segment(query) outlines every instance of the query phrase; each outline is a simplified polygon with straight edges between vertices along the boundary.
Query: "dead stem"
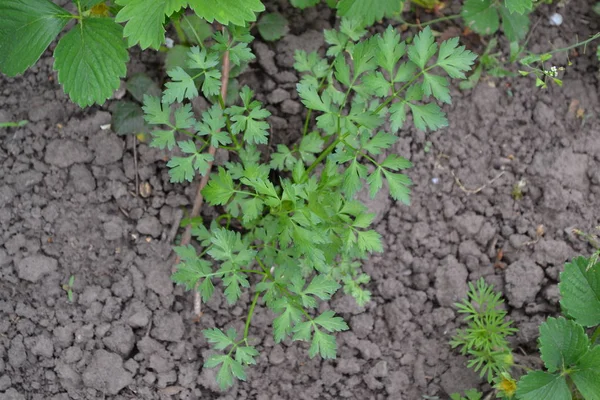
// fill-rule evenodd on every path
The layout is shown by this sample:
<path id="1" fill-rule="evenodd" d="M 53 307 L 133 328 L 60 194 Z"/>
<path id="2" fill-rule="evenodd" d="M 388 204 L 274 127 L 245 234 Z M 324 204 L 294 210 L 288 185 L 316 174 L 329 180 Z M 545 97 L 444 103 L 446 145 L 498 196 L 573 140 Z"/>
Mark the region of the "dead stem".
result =
<path id="1" fill-rule="evenodd" d="M 203 204 L 203 196 L 201 192 L 207 184 L 210 177 L 211 170 L 213 165 L 213 161 L 210 161 L 208 164 L 207 172 L 202 177 L 198 187 L 190 217 L 191 220 L 200 214 L 200 210 Z M 226 51 L 223 57 L 221 83 L 221 96 L 224 102 L 226 98 L 228 86 L 230 67 L 230 61 L 229 52 Z M 195 320 L 196 322 L 202 317 L 200 293 L 198 291 L 198 282 L 194 289 L 194 308 Z M 188 224 L 181 239 L 180 245 L 185 246 L 189 244 L 191 239 L 191 233 L 192 225 Z M 212 157 L 214 159 L 216 148 L 210 145 L 208 152 Z M 181 262 L 179 256 L 177 256 L 173 265 L 173 270 L 175 270 L 175 266 Z M 222 27 L 222 30 L 225 31 L 226 27 Z"/>

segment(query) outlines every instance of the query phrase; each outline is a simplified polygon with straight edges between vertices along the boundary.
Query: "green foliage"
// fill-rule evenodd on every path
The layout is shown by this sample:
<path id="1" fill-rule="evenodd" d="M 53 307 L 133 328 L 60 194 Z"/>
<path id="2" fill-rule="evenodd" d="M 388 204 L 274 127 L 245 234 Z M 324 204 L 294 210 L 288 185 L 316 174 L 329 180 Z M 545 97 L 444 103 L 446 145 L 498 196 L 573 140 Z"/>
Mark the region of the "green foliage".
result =
<path id="1" fill-rule="evenodd" d="M 455 393 L 450 396 L 451 400 L 480 400 L 484 397 L 483 396 L 480 392 L 474 389 L 470 389 L 466 391 L 465 390 L 465 395 L 464 397 L 459 394 L 460 393 Z"/>
<path id="2" fill-rule="evenodd" d="M 570 319 L 561 316 L 557 318 L 551 317 L 541 324 L 539 330 L 539 348 L 545 370 L 531 370 L 516 383 L 510 376 L 511 363 L 506 363 L 499 368 L 489 367 L 496 375 L 494 379 L 499 397 L 523 400 L 567 400 L 576 399 L 593 400 L 600 399 L 600 347 L 598 343 L 600 319 L 598 298 L 600 277 L 600 265 L 595 258 L 579 257 L 565 265 L 565 270 L 561 273 L 559 287 L 563 310 Z M 490 343 L 497 340 L 482 340 L 475 335 L 476 320 L 484 317 L 487 307 L 480 307 L 485 298 L 491 304 L 499 304 L 499 295 L 493 293 L 490 287 L 479 281 L 477 294 L 471 284 L 469 294 L 470 301 L 466 300 L 458 306 L 460 312 L 467 312 L 469 316 L 469 328 L 458 333 L 451 343 L 453 347 L 461 345 L 465 348 L 474 347 L 469 343 Z M 507 354 L 511 353 L 505 341 L 500 348 Z M 495 331 L 506 337 L 506 329 L 501 327 Z M 585 327 L 594 327 L 592 337 L 587 334 Z M 481 354 L 470 353 L 476 359 L 481 358 Z M 468 363 L 477 369 L 479 364 Z M 482 338 L 492 338 L 489 333 Z M 494 325 L 500 326 L 500 321 Z M 494 320 L 495 316 L 487 319 Z"/>
<path id="3" fill-rule="evenodd" d="M 207 175 L 212 158 L 207 148 L 224 149 L 235 155 L 212 175 L 202 193 L 206 202 L 223 213 L 207 227 L 199 223 L 191 232 L 204 249 L 199 253 L 192 245 L 175 248 L 181 260 L 172 279 L 190 290 L 197 290 L 206 303 L 221 282 L 227 302 L 236 303 L 246 291 L 253 295 L 241 340 L 236 332 L 211 329 L 204 333 L 218 353 L 207 360 L 205 367 L 219 367 L 217 379 L 222 387 L 228 387 L 237 379 L 245 379 L 244 367 L 254 363 L 255 350 L 248 345 L 252 316 L 256 306 L 267 306 L 275 315 L 272 326 L 275 342 L 288 338 L 308 342 L 309 357 L 335 358 L 337 349 L 334 333 L 348 329 L 347 324 L 331 310 L 318 311 L 318 302 L 330 299 L 341 288 L 361 305 L 369 301 L 368 276 L 360 271 L 360 260 L 383 250 L 381 236 L 370 227 L 374 217 L 354 196 L 366 184 L 374 197 L 387 179 L 392 197 L 409 204 L 411 180 L 403 173 L 412 164 L 396 154 L 384 155 L 396 140 L 396 135 L 411 113 L 418 128 L 431 130 L 448 124 L 445 116 L 435 101 L 450 102 L 447 76 L 462 80 L 476 57 L 452 40 L 437 46 L 430 28 L 425 30 L 408 46 L 391 27 L 383 34 L 360 40 L 366 33 L 355 21 L 343 20 L 339 31 L 327 31 L 328 58 L 322 58 L 316 53 L 296 52 L 296 68 L 304 74 L 297 87 L 300 100 L 310 110 L 301 139 L 291 146 L 274 144 L 277 150 L 269 159 L 257 146 L 269 144 L 269 114 L 247 86 L 239 89 L 237 104 L 229 105 L 220 95 L 221 61 L 225 52 L 229 52 L 232 68 L 240 68 L 253 57 L 247 45 L 251 39 L 247 29 L 235 28 L 213 34 L 214 46 L 192 47 L 187 54 L 188 71 L 179 66 L 167 72 L 170 77 L 161 98 L 146 96 L 143 107 L 147 123 L 155 126 L 151 147 L 180 151 L 167 162 L 172 182 L 191 181 L 195 175 Z M 189 101 L 201 94 L 213 104 L 198 116 L 192 114 Z M 385 130 L 386 121 L 392 122 L 392 129 Z"/>
<path id="4" fill-rule="evenodd" d="M 287 33 L 289 29 L 287 20 L 281 14 L 277 13 L 269 13 L 263 15 L 258 22 L 257 26 L 260 34 L 264 40 L 270 41 L 274 41 L 279 39 Z"/>
<path id="5" fill-rule="evenodd" d="M 504 303 L 500 294 L 493 291 L 493 286 L 489 285 L 481 278 L 475 286 L 470 282 L 466 300 L 456 304 L 459 313 L 465 314 L 464 320 L 468 323 L 468 328 L 457 331 L 450 343 L 453 348 L 460 348 L 461 354 L 466 355 L 472 358 L 468 363 L 468 367 L 480 372 L 480 376 L 485 376 L 490 384 L 494 377 L 508 371 L 512 363 L 512 355 L 509 344 L 506 338 L 518 330 L 511 327 L 512 321 L 506 321 L 506 311 L 501 308 Z"/>
<path id="6" fill-rule="evenodd" d="M 527 14 L 533 10 L 533 5 L 531 0 L 506 0 L 502 2 L 491 0 L 466 0 L 461 10 L 461 14 L 467 26 L 477 33 L 484 35 L 493 35 L 499 28 L 501 19 L 504 33 L 510 42 L 523 41 L 528 33 L 530 21 Z"/>

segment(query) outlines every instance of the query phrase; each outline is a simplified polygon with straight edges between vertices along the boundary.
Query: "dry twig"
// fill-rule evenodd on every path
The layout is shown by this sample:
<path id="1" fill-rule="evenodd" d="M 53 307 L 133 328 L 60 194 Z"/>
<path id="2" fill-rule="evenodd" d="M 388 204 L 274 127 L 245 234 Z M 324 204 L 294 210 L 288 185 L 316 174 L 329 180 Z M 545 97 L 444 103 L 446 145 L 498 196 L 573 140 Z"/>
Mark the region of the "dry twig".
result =
<path id="1" fill-rule="evenodd" d="M 190 217 L 192 219 L 198 216 L 204 200 L 201 192 L 208 183 L 214 160 L 209 162 L 206 174 L 202 176 L 198 187 Z M 221 88 L 221 96 L 224 101 L 226 98 L 229 78 L 230 66 L 230 60 L 229 53 L 228 51 L 224 53 L 222 65 Z M 200 294 L 197 289 L 197 284 L 194 291 L 194 308 L 195 320 L 198 321 L 202 315 Z M 188 224 L 181 239 L 180 245 L 185 246 L 189 244 L 191 240 L 191 233 L 192 225 Z M 209 148 L 208 153 L 214 158 L 217 149 L 211 145 Z M 175 257 L 174 268 L 180 261 L 179 256 Z M 226 29 L 224 26 L 222 30 Z"/>
<path id="2" fill-rule="evenodd" d="M 456 184 L 458 185 L 461 190 L 468 194 L 474 194 L 478 193 L 497 180 L 505 174 L 505 171 L 503 171 L 485 184 L 475 189 L 469 189 L 464 186 L 459 179 L 452 170 L 450 171 L 455 180 Z"/>

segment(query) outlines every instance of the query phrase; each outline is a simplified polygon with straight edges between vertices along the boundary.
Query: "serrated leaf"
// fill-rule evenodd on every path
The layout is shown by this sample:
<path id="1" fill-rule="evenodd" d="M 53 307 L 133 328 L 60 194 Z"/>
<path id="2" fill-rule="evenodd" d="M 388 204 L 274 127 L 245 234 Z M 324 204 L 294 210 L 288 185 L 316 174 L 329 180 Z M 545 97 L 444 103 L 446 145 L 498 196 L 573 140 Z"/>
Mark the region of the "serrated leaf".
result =
<path id="1" fill-rule="evenodd" d="M 590 343 L 588 338 L 582 326 L 564 318 L 548 318 L 540 327 L 540 339 L 539 337 L 541 357 L 550 373 L 567 369 L 574 365 L 586 352 Z"/>
<path id="2" fill-rule="evenodd" d="M 375 57 L 377 64 L 388 72 L 391 76 L 399 61 L 406 51 L 406 44 L 400 41 L 400 36 L 391 25 L 386 30 L 382 35 L 377 37 L 377 43 L 379 50 L 376 52 Z"/>
<path id="3" fill-rule="evenodd" d="M 512 13 L 504 7 L 500 7 L 499 10 L 500 14 L 502 17 L 502 25 L 504 33 L 509 41 L 512 42 L 520 41 L 525 39 L 527 35 L 529 28 L 530 21 L 528 15 L 523 15 L 516 13 Z"/>
<path id="4" fill-rule="evenodd" d="M 390 188 L 390 193 L 393 199 L 397 201 L 400 201 L 406 205 L 410 205 L 410 191 L 409 186 L 412 184 L 409 178 L 402 174 L 393 173 L 386 170 L 382 170 L 385 176 Z"/>
<path id="5" fill-rule="evenodd" d="M 223 277 L 223 283 L 225 287 L 224 294 L 228 303 L 233 304 L 238 300 L 241 295 L 241 287 L 245 288 L 249 287 L 249 283 L 247 279 L 244 274 L 237 272 L 233 272 Z"/>
<path id="6" fill-rule="evenodd" d="M 550 374 L 542 371 L 532 371 L 520 379 L 516 393 L 517 398 L 521 400 L 538 400 L 542 399 L 547 400 L 560 400 L 571 399 L 571 393 L 565 378 L 564 376 Z"/>
<path id="7" fill-rule="evenodd" d="M 171 182 L 176 183 L 180 183 L 184 181 L 192 182 L 195 175 L 194 168 L 194 155 L 187 157 L 172 157 L 170 161 L 166 164 L 170 168 L 169 173 L 171 177 Z"/>
<path id="8" fill-rule="evenodd" d="M 115 18 L 116 23 L 126 23 L 123 33 L 124 37 L 128 38 L 129 45 L 133 46 L 139 43 L 140 47 L 143 49 L 150 47 L 157 50 L 165 41 L 165 31 L 164 24 L 167 16 L 187 5 L 187 0 L 116 0 L 117 4 L 124 7 L 118 12 Z"/>
<path id="9" fill-rule="evenodd" d="M 343 175 L 343 183 L 342 187 L 344 192 L 351 197 L 362 188 L 362 183 L 361 179 L 367 176 L 367 170 L 365 166 L 360 164 L 355 158 L 350 165 L 346 170 Z"/>
<path id="10" fill-rule="evenodd" d="M 373 155 L 377 155 L 381 154 L 383 150 L 390 148 L 391 145 L 397 141 L 397 137 L 391 134 L 384 132 L 380 131 L 370 140 L 362 147 Z"/>
<path id="11" fill-rule="evenodd" d="M 285 35 L 289 31 L 287 19 L 278 13 L 267 13 L 262 16 L 257 24 L 258 31 L 263 38 L 268 41 L 274 41 L 279 39 Z"/>
<path id="12" fill-rule="evenodd" d="M 381 242 L 381 235 L 377 232 L 373 230 L 367 231 L 356 231 L 357 235 L 357 244 L 360 250 L 364 252 L 379 252 L 379 253 L 383 252 L 383 246 Z"/>
<path id="13" fill-rule="evenodd" d="M 560 304 L 569 316 L 573 317 L 576 322 L 584 326 L 589 327 L 600 325 L 600 263 L 598 263 L 588 270 L 589 259 L 582 257 L 578 257 L 569 263 L 565 263 L 565 270 L 560 275 L 560 279 L 559 288 L 561 296 Z"/>
<path id="14" fill-rule="evenodd" d="M 492 0 L 466 0 L 461 10 L 461 15 L 465 21 L 466 25 L 474 31 L 480 34 L 490 35 L 495 33 L 498 29 L 500 23 L 497 8 L 493 4 Z"/>
<path id="15" fill-rule="evenodd" d="M 448 122 L 444 114 L 436 104 L 430 103 L 423 105 L 409 103 L 408 105 L 410 108 L 413 115 L 413 120 L 415 125 L 418 129 L 426 131 L 428 127 L 431 130 L 436 130 L 440 128 L 448 126 Z"/>
<path id="16" fill-rule="evenodd" d="M 310 294 L 314 295 L 318 297 L 322 300 L 329 300 L 341 286 L 338 283 L 330 279 L 324 275 L 316 275 L 309 284 L 304 291 L 305 294 Z"/>
<path id="17" fill-rule="evenodd" d="M 128 101 L 117 101 L 111 107 L 112 118 L 111 121 L 111 128 L 116 134 L 121 135 L 135 134 L 145 132 L 147 131 L 147 126 L 145 122 L 143 109 L 138 104 Z"/>
<path id="18" fill-rule="evenodd" d="M 155 147 L 155 148 L 172 150 L 176 144 L 176 140 L 174 134 L 174 130 L 155 130 L 151 132 L 153 139 L 150 143 L 150 147 Z"/>
<path id="19" fill-rule="evenodd" d="M 282 313 L 273 320 L 273 327 L 274 339 L 276 343 L 281 342 L 292 330 L 293 326 L 297 323 L 301 321 L 302 317 L 302 312 L 297 308 L 293 305 L 289 303 L 287 299 L 283 303 L 284 308 Z"/>
<path id="20" fill-rule="evenodd" d="M 213 174 L 207 186 L 203 189 L 202 193 L 206 200 L 211 205 L 225 205 L 233 195 L 235 191 L 232 178 L 223 167 L 219 167 L 218 174 Z"/>
<path id="21" fill-rule="evenodd" d="M 410 161 L 402 157 L 395 154 L 390 154 L 381 164 L 382 167 L 395 171 L 407 169 L 412 167 L 414 165 Z"/>
<path id="22" fill-rule="evenodd" d="M 251 22 L 256 20 L 256 13 L 260 13 L 266 9 L 260 0 L 189 0 L 190 7 L 195 11 L 197 15 L 205 19 L 211 23 L 215 20 L 224 25 L 232 24 L 241 26 L 245 26 L 247 22 Z"/>
<path id="23" fill-rule="evenodd" d="M 324 141 L 321 137 L 317 132 L 311 132 L 311 133 L 303 137 L 300 143 L 299 150 L 303 153 L 319 153 L 323 150 Z"/>
<path id="24" fill-rule="evenodd" d="M 399 0 L 340 0 L 337 5 L 338 13 L 341 16 L 351 19 L 356 19 L 360 21 L 362 26 L 369 26 L 385 17 L 390 17 L 401 12 L 403 5 L 403 1 Z"/>
<path id="25" fill-rule="evenodd" d="M 441 43 L 436 64 L 437 65 L 445 70 L 451 78 L 466 79 L 464 72 L 470 70 L 476 58 L 475 54 L 469 51 L 463 46 L 459 46 L 458 42 L 458 38 L 451 38 Z"/>
<path id="26" fill-rule="evenodd" d="M 126 46 L 122 34 L 123 28 L 109 18 L 89 18 L 81 21 L 68 32 L 59 42 L 54 53 L 55 60 L 54 69 L 58 71 L 58 80 L 72 101 L 83 107 L 96 103 L 101 104 L 113 94 L 120 86 L 120 79 L 126 75 L 126 64 L 129 58 Z"/>
<path id="27" fill-rule="evenodd" d="M 176 109 L 174 114 L 175 120 L 175 127 L 178 129 L 188 129 L 192 127 L 195 123 L 194 116 L 192 109 L 191 104 L 186 104 Z"/>
<path id="28" fill-rule="evenodd" d="M 312 358 L 318 354 L 320 354 L 323 359 L 336 359 L 337 346 L 335 338 L 333 335 L 327 334 L 317 329 L 315 329 L 312 342 L 309 351 L 309 357 Z"/>
<path id="29" fill-rule="evenodd" d="M 149 124 L 160 125 L 170 125 L 171 108 L 167 105 L 163 105 L 158 97 L 153 97 L 146 95 L 144 97 L 144 103 L 143 110 L 145 114 L 145 119 Z"/>
<path id="30" fill-rule="evenodd" d="M 298 83 L 296 87 L 302 102 L 307 108 L 319 111 L 326 112 L 330 112 L 331 108 L 331 102 L 325 103 L 319 95 L 316 87 L 302 83 Z"/>
<path id="31" fill-rule="evenodd" d="M 392 87 L 388 81 L 381 72 L 377 71 L 364 75 L 362 78 L 363 85 L 361 85 L 361 88 L 366 89 L 368 93 L 372 93 L 377 96 L 382 98 L 388 96 Z"/>
<path id="32" fill-rule="evenodd" d="M 259 355 L 259 352 L 252 346 L 238 346 L 236 349 L 235 360 L 242 364 L 249 365 L 256 364 L 255 357 Z"/>
<path id="33" fill-rule="evenodd" d="M 340 317 L 335 315 L 333 311 L 329 310 L 324 312 L 312 321 L 325 329 L 330 332 L 337 332 L 347 330 L 349 329 L 345 321 Z"/>
<path id="34" fill-rule="evenodd" d="M 586 400 L 600 400 L 600 346 L 595 346 L 584 355 L 579 361 L 577 365 L 577 369 L 570 375 L 577 388 Z"/>
<path id="35" fill-rule="evenodd" d="M 369 191 L 371 199 L 374 199 L 381 188 L 382 188 L 383 184 L 382 174 L 382 170 L 381 168 L 377 168 L 367 179 L 367 183 L 369 184 Z"/>
<path id="36" fill-rule="evenodd" d="M 505 7 L 512 13 L 525 14 L 533 9 L 533 4 L 532 0 L 505 0 L 504 3 Z"/>
<path id="37" fill-rule="evenodd" d="M 185 99 L 191 100 L 195 98 L 199 95 L 196 85 L 192 77 L 181 67 L 176 67 L 176 68 L 167 72 L 171 80 L 165 84 L 166 89 L 163 94 L 162 102 L 166 104 L 171 104 L 175 102 L 181 102 Z"/>
<path id="38" fill-rule="evenodd" d="M 424 69 L 427 63 L 435 54 L 437 50 L 437 46 L 434 40 L 432 32 L 428 25 L 425 29 L 415 36 L 413 43 L 409 46 L 408 53 L 409 59 L 422 69 Z"/>
<path id="39" fill-rule="evenodd" d="M 403 126 L 406 119 L 406 103 L 402 102 L 392 103 L 389 110 L 390 114 L 391 131 L 395 132 L 399 131 Z"/>
<path id="40" fill-rule="evenodd" d="M 67 11 L 48 0 L 2 0 L 0 4 L 0 72 L 11 77 L 22 73 L 28 68 L 35 64 L 45 50 L 67 24 L 73 16 Z"/>
<path id="41" fill-rule="evenodd" d="M 213 344 L 214 348 L 218 350 L 224 350 L 231 345 L 235 345 L 235 341 L 233 340 L 220 329 L 218 328 L 207 329 L 203 330 L 203 333 L 209 343 Z"/>
<path id="42" fill-rule="evenodd" d="M 440 76 L 427 73 L 423 73 L 423 81 L 422 86 L 424 95 L 429 96 L 433 95 L 436 99 L 446 103 L 451 104 L 451 100 L 449 88 L 449 84 L 446 78 Z"/>

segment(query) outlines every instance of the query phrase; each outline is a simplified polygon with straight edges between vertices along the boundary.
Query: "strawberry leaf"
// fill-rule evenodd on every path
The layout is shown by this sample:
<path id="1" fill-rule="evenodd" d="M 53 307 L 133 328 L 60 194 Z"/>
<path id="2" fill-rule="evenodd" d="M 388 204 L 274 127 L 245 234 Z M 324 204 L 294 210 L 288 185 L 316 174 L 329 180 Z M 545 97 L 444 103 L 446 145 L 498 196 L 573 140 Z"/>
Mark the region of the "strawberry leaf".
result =
<path id="1" fill-rule="evenodd" d="M 66 25 L 73 16 L 64 9 L 47 0 L 2 0 L 0 4 L 0 72 L 10 76 L 21 74 L 28 68 L 35 64 L 41 55 Z"/>
<path id="2" fill-rule="evenodd" d="M 124 77 L 127 71 L 126 64 L 129 58 L 125 42 L 123 38 L 123 28 L 110 18 L 88 18 L 82 20 L 74 27 L 59 41 L 54 54 L 55 58 L 54 69 L 58 71 L 58 80 L 63 85 L 64 91 L 68 94 L 72 101 L 83 107 L 96 103 L 101 104 L 113 94 L 120 86 L 120 78 Z"/>

